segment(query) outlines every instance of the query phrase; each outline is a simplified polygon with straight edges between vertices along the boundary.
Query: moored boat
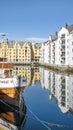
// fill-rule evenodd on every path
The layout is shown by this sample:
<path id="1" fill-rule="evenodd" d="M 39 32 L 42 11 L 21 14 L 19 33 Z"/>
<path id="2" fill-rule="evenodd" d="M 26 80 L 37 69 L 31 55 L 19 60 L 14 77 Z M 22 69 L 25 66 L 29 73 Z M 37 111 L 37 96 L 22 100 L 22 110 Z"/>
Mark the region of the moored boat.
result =
<path id="1" fill-rule="evenodd" d="M 5 130 L 22 130 L 22 128 L 25 122 L 26 114 L 26 106 L 24 102 L 23 104 L 23 100 L 20 108 L 18 105 L 17 105 L 13 103 L 11 104 L 8 102 L 4 100 L 0 99 L 0 129 Z"/>
<path id="2" fill-rule="evenodd" d="M 22 87 L 18 88 L 14 89 L 16 88 L 6 88 L 0 89 L 0 129 L 5 130 L 22 130 L 23 125 L 25 124 L 26 116 L 26 105 L 22 95 L 24 88 Z"/>
<path id="3" fill-rule="evenodd" d="M 18 76 L 14 76 L 13 73 L 13 64 L 9 63 L 7 63 L 7 59 L 5 58 L 0 58 L 0 88 L 11 88 L 20 87 L 21 86 L 22 87 L 26 85 L 25 82 L 26 84 L 26 78 L 24 77 Z"/>

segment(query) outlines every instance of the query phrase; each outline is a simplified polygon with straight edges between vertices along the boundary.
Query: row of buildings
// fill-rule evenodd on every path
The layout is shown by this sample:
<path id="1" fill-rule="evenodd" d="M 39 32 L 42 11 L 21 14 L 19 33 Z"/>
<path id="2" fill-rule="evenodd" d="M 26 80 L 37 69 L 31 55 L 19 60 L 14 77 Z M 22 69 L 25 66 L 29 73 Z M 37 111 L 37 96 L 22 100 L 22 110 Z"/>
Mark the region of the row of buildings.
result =
<path id="1" fill-rule="evenodd" d="M 48 39 L 49 40 L 43 43 L 39 43 L 33 44 L 29 42 L 24 42 L 8 41 L 8 40 L 4 42 L 1 42 L 0 45 L 0 57 L 7 57 L 8 61 L 14 63 L 29 63 L 33 62 L 47 65 L 62 66 L 71 66 L 72 68 L 73 64 L 73 25 L 69 26 L 66 23 L 66 26 L 61 28 L 60 31 L 55 33 L 55 35 L 50 35 Z"/>
<path id="2" fill-rule="evenodd" d="M 28 42 L 23 42 L 9 41 L 8 40 L 0 43 L 0 57 L 5 57 L 9 60 L 7 61 L 13 63 L 17 64 L 15 63 L 22 64 L 26 64 L 24 63 L 29 64 L 32 62 L 39 62 L 40 55 L 40 51 L 37 45 L 38 44 L 33 44 L 32 46 L 32 43 Z"/>
<path id="3" fill-rule="evenodd" d="M 51 65 L 64 66 L 73 66 L 73 25 L 69 26 L 66 24 L 66 27 L 62 27 L 59 32 L 56 32 L 55 35 L 51 35 L 49 36 L 49 40 L 46 42 L 41 44 L 40 53 L 40 60 L 39 62 L 43 64 Z"/>

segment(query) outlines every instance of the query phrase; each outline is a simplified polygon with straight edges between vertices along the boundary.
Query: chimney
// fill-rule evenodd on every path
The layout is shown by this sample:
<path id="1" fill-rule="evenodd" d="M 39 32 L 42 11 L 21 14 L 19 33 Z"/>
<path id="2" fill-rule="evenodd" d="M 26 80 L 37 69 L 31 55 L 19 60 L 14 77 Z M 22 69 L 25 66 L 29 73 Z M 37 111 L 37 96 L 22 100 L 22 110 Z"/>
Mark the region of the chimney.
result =
<path id="1" fill-rule="evenodd" d="M 67 29 L 69 25 L 68 24 L 67 22 L 65 25 Z"/>

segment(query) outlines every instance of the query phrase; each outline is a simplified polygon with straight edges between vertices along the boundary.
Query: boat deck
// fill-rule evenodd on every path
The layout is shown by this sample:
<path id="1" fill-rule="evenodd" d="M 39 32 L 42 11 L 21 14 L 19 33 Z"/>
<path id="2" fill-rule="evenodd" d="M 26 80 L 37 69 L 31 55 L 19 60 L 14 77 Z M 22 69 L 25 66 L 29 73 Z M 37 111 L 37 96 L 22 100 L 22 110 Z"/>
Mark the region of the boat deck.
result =
<path id="1" fill-rule="evenodd" d="M 0 63 L 0 69 L 5 68 L 13 68 L 13 64 L 9 63 Z"/>

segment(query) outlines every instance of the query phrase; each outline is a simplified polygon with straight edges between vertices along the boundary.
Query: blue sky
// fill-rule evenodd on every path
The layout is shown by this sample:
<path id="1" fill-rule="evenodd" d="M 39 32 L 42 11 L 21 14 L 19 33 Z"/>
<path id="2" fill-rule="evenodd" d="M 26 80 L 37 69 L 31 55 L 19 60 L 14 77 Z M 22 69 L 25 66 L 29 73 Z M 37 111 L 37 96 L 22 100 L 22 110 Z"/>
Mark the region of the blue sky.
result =
<path id="1" fill-rule="evenodd" d="M 39 42 L 46 41 L 48 38 L 50 34 L 55 34 L 56 31 L 59 31 L 60 27 L 65 26 L 65 23 L 68 23 L 69 25 L 73 24 L 73 0 L 0 0 L 0 34 L 3 33 L 5 33 L 7 38 L 10 40 L 16 40 L 21 41 L 30 40 L 32 42 Z M 1 35 L 0 38 L 1 40 Z"/>

